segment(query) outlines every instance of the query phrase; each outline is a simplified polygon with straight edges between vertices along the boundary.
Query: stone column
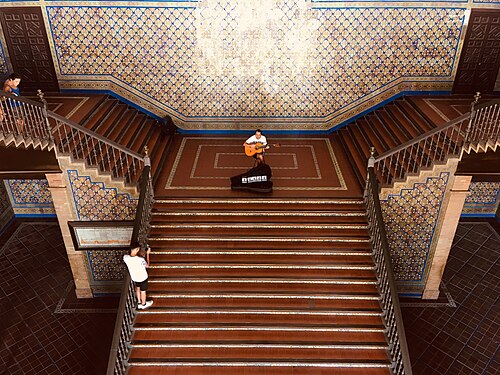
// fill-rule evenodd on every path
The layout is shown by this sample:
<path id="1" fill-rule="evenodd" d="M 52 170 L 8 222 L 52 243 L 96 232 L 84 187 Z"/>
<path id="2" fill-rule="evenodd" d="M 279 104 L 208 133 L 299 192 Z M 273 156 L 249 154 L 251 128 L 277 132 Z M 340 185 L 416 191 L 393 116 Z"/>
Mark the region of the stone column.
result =
<path id="1" fill-rule="evenodd" d="M 67 253 L 74 280 L 77 298 L 92 298 L 93 296 L 88 277 L 86 263 L 84 257 L 84 252 L 76 251 L 75 250 L 68 224 L 69 221 L 76 221 L 78 220 L 74 206 L 73 198 L 68 188 L 69 181 L 65 177 L 65 173 L 52 173 L 46 175 L 54 206 Z"/>
<path id="2" fill-rule="evenodd" d="M 436 246 L 424 292 L 422 298 L 425 299 L 437 299 L 439 296 L 439 288 L 448 257 L 456 231 L 465 200 L 467 196 L 472 176 L 455 176 L 451 189 L 449 199 L 444 209 L 443 221 L 439 235 L 436 241 Z"/>

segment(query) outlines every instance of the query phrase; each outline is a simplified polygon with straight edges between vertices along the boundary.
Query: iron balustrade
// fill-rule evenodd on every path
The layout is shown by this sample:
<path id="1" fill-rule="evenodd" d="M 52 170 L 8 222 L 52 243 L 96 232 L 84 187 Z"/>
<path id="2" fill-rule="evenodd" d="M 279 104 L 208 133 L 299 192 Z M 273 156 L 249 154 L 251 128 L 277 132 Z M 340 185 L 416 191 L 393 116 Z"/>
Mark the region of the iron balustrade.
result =
<path id="1" fill-rule="evenodd" d="M 107 375 L 122 375 L 126 374 L 128 366 L 128 358 L 130 351 L 130 345 L 136 312 L 136 299 L 134 286 L 127 272 L 117 315 L 112 345 L 108 362 Z M 145 149 L 145 167 L 142 173 L 140 183 L 140 194 L 136 214 L 132 236 L 132 242 L 136 242 L 144 248 L 147 244 L 147 239 L 150 228 L 150 222 L 154 200 L 154 194 L 150 169 L 150 160 Z"/>
<path id="2" fill-rule="evenodd" d="M 38 102 L 6 93 L 0 92 L 0 129 L 4 142 L 15 141 L 17 145 L 24 140 L 26 146 L 32 145 L 41 149 L 55 149 L 58 156 L 68 155 L 75 161 L 83 161 L 87 166 L 96 167 L 102 172 L 110 174 L 113 178 L 122 179 L 127 183 L 132 184 L 136 182 L 144 166 L 144 160 L 143 156 L 76 123 L 47 109 L 47 104 L 41 92 L 39 95 L 42 101 Z"/>
<path id="3" fill-rule="evenodd" d="M 106 374 L 111 375 L 123 375 L 127 374 L 128 364 L 127 360 L 130 349 L 130 343 L 133 332 L 133 324 L 135 319 L 136 299 L 135 289 L 132 281 L 128 273 L 125 277 L 118 309 L 117 314 L 113 339 L 109 357 L 107 370 Z"/>
<path id="4" fill-rule="evenodd" d="M 380 295 L 380 302 L 383 313 L 386 337 L 389 344 L 389 353 L 391 361 L 391 369 L 393 374 L 398 375 L 412 375 L 411 365 L 397 291 L 395 284 L 391 259 L 383 221 L 378 193 L 379 189 L 373 165 L 374 161 L 373 155 L 369 161 L 368 173 L 364 196 L 372 248 L 372 255 L 375 265 L 375 269 L 377 280 L 377 285 Z"/>
<path id="5" fill-rule="evenodd" d="M 471 111 L 391 150 L 386 152 L 375 158 L 374 167 L 378 180 L 385 186 L 391 185 L 395 182 L 403 180 L 406 176 L 417 173 L 423 168 L 429 168 L 438 163 L 445 163 L 451 157 L 460 157 L 462 152 L 471 147 L 484 146 L 488 143 L 492 148 L 500 140 L 500 100 L 490 101 L 479 106 L 476 106 L 480 96 L 477 94 L 471 106 Z"/>
<path id="6" fill-rule="evenodd" d="M 25 142 L 26 146 L 32 145 L 42 149 L 51 149 L 53 146 L 53 141 L 50 129 L 47 124 L 45 109 L 42 103 L 30 100 L 8 93 L 0 92 L 0 131 L 6 144 L 10 140 L 15 141 L 16 145 L 23 141 Z"/>

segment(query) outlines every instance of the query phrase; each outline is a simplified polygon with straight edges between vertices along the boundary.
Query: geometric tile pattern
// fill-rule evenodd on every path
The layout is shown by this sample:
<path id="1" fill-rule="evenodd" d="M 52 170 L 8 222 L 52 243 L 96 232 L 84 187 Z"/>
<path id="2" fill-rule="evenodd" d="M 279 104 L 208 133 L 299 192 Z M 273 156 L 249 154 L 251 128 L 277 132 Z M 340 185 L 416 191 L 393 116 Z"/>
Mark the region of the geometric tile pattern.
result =
<path id="1" fill-rule="evenodd" d="M 94 182 L 87 176 L 79 176 L 77 170 L 68 170 L 68 176 L 79 220 L 84 221 L 111 221 L 134 220 L 138 199 L 131 198 L 129 194 L 118 193 L 115 188 L 106 188 L 102 182 Z M 87 251 L 87 256 L 90 272 L 92 276 L 92 288 L 95 294 L 99 287 L 99 282 L 115 282 L 123 279 L 126 271 L 125 266 L 122 259 L 123 251 L 110 250 L 104 251 Z M 108 290 L 110 285 L 103 287 Z"/>
<path id="2" fill-rule="evenodd" d="M 210 19 L 191 2 L 158 2 L 145 6 L 142 2 L 122 3 L 128 5 L 88 6 L 96 3 L 67 1 L 64 6 L 47 6 L 47 13 L 62 83 L 75 83 L 97 88 L 102 80 L 111 81 L 126 92 L 150 104 L 159 115 L 169 113 L 182 128 L 202 128 L 203 123 L 226 129 L 241 129 L 241 122 L 246 119 L 246 126 L 254 126 L 247 120 L 266 121 L 267 128 L 290 129 L 329 129 L 338 122 L 345 110 L 402 82 L 425 82 L 429 90 L 438 82 L 452 82 L 457 50 L 463 26 L 465 8 L 444 8 L 421 5 L 386 7 L 387 1 L 379 7 L 326 7 L 310 1 L 307 16 L 314 28 L 308 36 L 311 42 L 307 54 L 293 56 L 287 38 L 298 34 L 304 22 L 296 17 L 298 6 L 304 0 L 273 1 L 276 17 L 272 22 L 272 34 L 267 44 L 275 46 L 265 59 L 267 70 L 261 73 L 262 61 L 248 53 L 248 40 L 261 32 L 260 28 L 242 28 L 243 23 L 236 13 L 242 1 L 214 0 L 210 4 L 217 3 L 216 18 Z M 201 34 L 213 45 L 211 61 L 224 61 L 224 67 L 212 68 L 200 42 Z M 219 37 L 206 35 L 216 28 Z"/>
<path id="3" fill-rule="evenodd" d="M 48 181 L 45 179 L 10 179 L 5 180 L 7 192 L 11 200 L 12 207 L 16 215 L 44 215 L 48 214 L 53 215 L 55 214 L 55 210 L 53 206 L 52 197 L 48 187 Z"/>
<path id="4" fill-rule="evenodd" d="M 89 176 L 79 176 L 77 170 L 68 170 L 68 175 L 79 220 L 84 221 L 127 220 L 134 220 L 138 199 L 131 198 L 129 194 L 123 193 L 118 193 L 115 188 L 106 188 L 102 182 L 93 182 Z"/>
<path id="5" fill-rule="evenodd" d="M 410 356 L 414 375 L 490 375 L 497 374 L 500 367 L 499 347 L 500 333 L 500 313 L 499 309 L 500 281 L 498 270 L 498 264 L 500 260 L 500 237 L 490 224 L 485 222 L 460 222 L 458 226 L 442 279 L 457 306 L 436 306 L 428 307 L 425 300 L 419 308 L 416 302 L 413 307 L 403 307 L 402 312 Z"/>
<path id="6" fill-rule="evenodd" d="M 31 204 L 38 205 L 53 205 L 51 193 L 48 188 L 48 181 L 45 179 L 10 179 L 6 181 L 12 197 L 14 206 Z"/>
<path id="7" fill-rule="evenodd" d="M 6 76 L 8 72 L 8 68 L 6 59 L 2 44 L 1 46 L 0 44 L 0 75 L 2 76 Z"/>
<path id="8" fill-rule="evenodd" d="M 427 178 L 424 183 L 415 183 L 412 189 L 402 189 L 400 195 L 389 195 L 388 199 L 380 201 L 395 275 L 398 285 L 411 285 L 417 288 L 425 285 L 426 266 L 432 239 L 449 177 L 449 172 L 442 172 L 439 176 Z"/>
<path id="9" fill-rule="evenodd" d="M 475 214 L 480 215 L 484 215 L 486 214 L 494 216 L 499 206 L 500 200 L 500 182 L 471 182 L 469 189 L 469 194 L 466 199 L 462 213 L 468 216 L 471 216 Z"/>
<path id="10" fill-rule="evenodd" d="M 123 259 L 124 252 L 115 250 L 107 251 L 102 251 L 99 250 L 95 251 L 88 251 L 87 254 L 90 267 L 94 282 L 111 281 L 119 281 L 123 279 L 127 271 Z M 95 289 L 93 286 L 93 290 L 95 294 Z"/>

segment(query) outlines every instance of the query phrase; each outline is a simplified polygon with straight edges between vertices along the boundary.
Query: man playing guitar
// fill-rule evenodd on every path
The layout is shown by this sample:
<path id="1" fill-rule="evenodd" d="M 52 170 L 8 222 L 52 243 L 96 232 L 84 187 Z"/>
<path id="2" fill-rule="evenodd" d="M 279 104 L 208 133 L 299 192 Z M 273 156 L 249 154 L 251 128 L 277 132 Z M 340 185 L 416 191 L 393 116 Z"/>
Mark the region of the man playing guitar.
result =
<path id="1" fill-rule="evenodd" d="M 245 153 L 250 156 L 252 156 L 257 160 L 257 164 L 259 165 L 264 163 L 264 156 L 263 158 L 264 151 L 270 148 L 268 144 L 267 145 L 267 140 L 260 129 L 255 130 L 255 134 L 248 138 L 243 145 L 245 148 Z"/>

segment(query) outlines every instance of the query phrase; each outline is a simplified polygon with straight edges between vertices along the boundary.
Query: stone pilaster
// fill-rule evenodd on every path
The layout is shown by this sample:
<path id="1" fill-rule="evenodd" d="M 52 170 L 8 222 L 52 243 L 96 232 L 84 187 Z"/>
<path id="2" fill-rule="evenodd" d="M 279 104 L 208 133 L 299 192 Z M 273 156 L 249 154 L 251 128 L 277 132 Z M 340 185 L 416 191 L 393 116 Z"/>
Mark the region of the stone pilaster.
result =
<path id="1" fill-rule="evenodd" d="M 84 253 L 75 250 L 68 224 L 69 221 L 74 221 L 78 220 L 75 210 L 73 198 L 68 187 L 69 182 L 65 177 L 65 173 L 55 173 L 46 175 L 52 197 L 60 228 L 63 238 L 74 280 L 77 298 L 92 298 L 93 296 L 87 272 L 87 269 L 84 257 Z"/>
<path id="2" fill-rule="evenodd" d="M 444 205 L 442 215 L 443 219 L 438 236 L 434 240 L 436 244 L 428 277 L 422 298 L 425 299 L 437 299 L 439 296 L 439 287 L 458 224 L 465 200 L 467 196 L 472 176 L 455 176 L 448 200 Z"/>

